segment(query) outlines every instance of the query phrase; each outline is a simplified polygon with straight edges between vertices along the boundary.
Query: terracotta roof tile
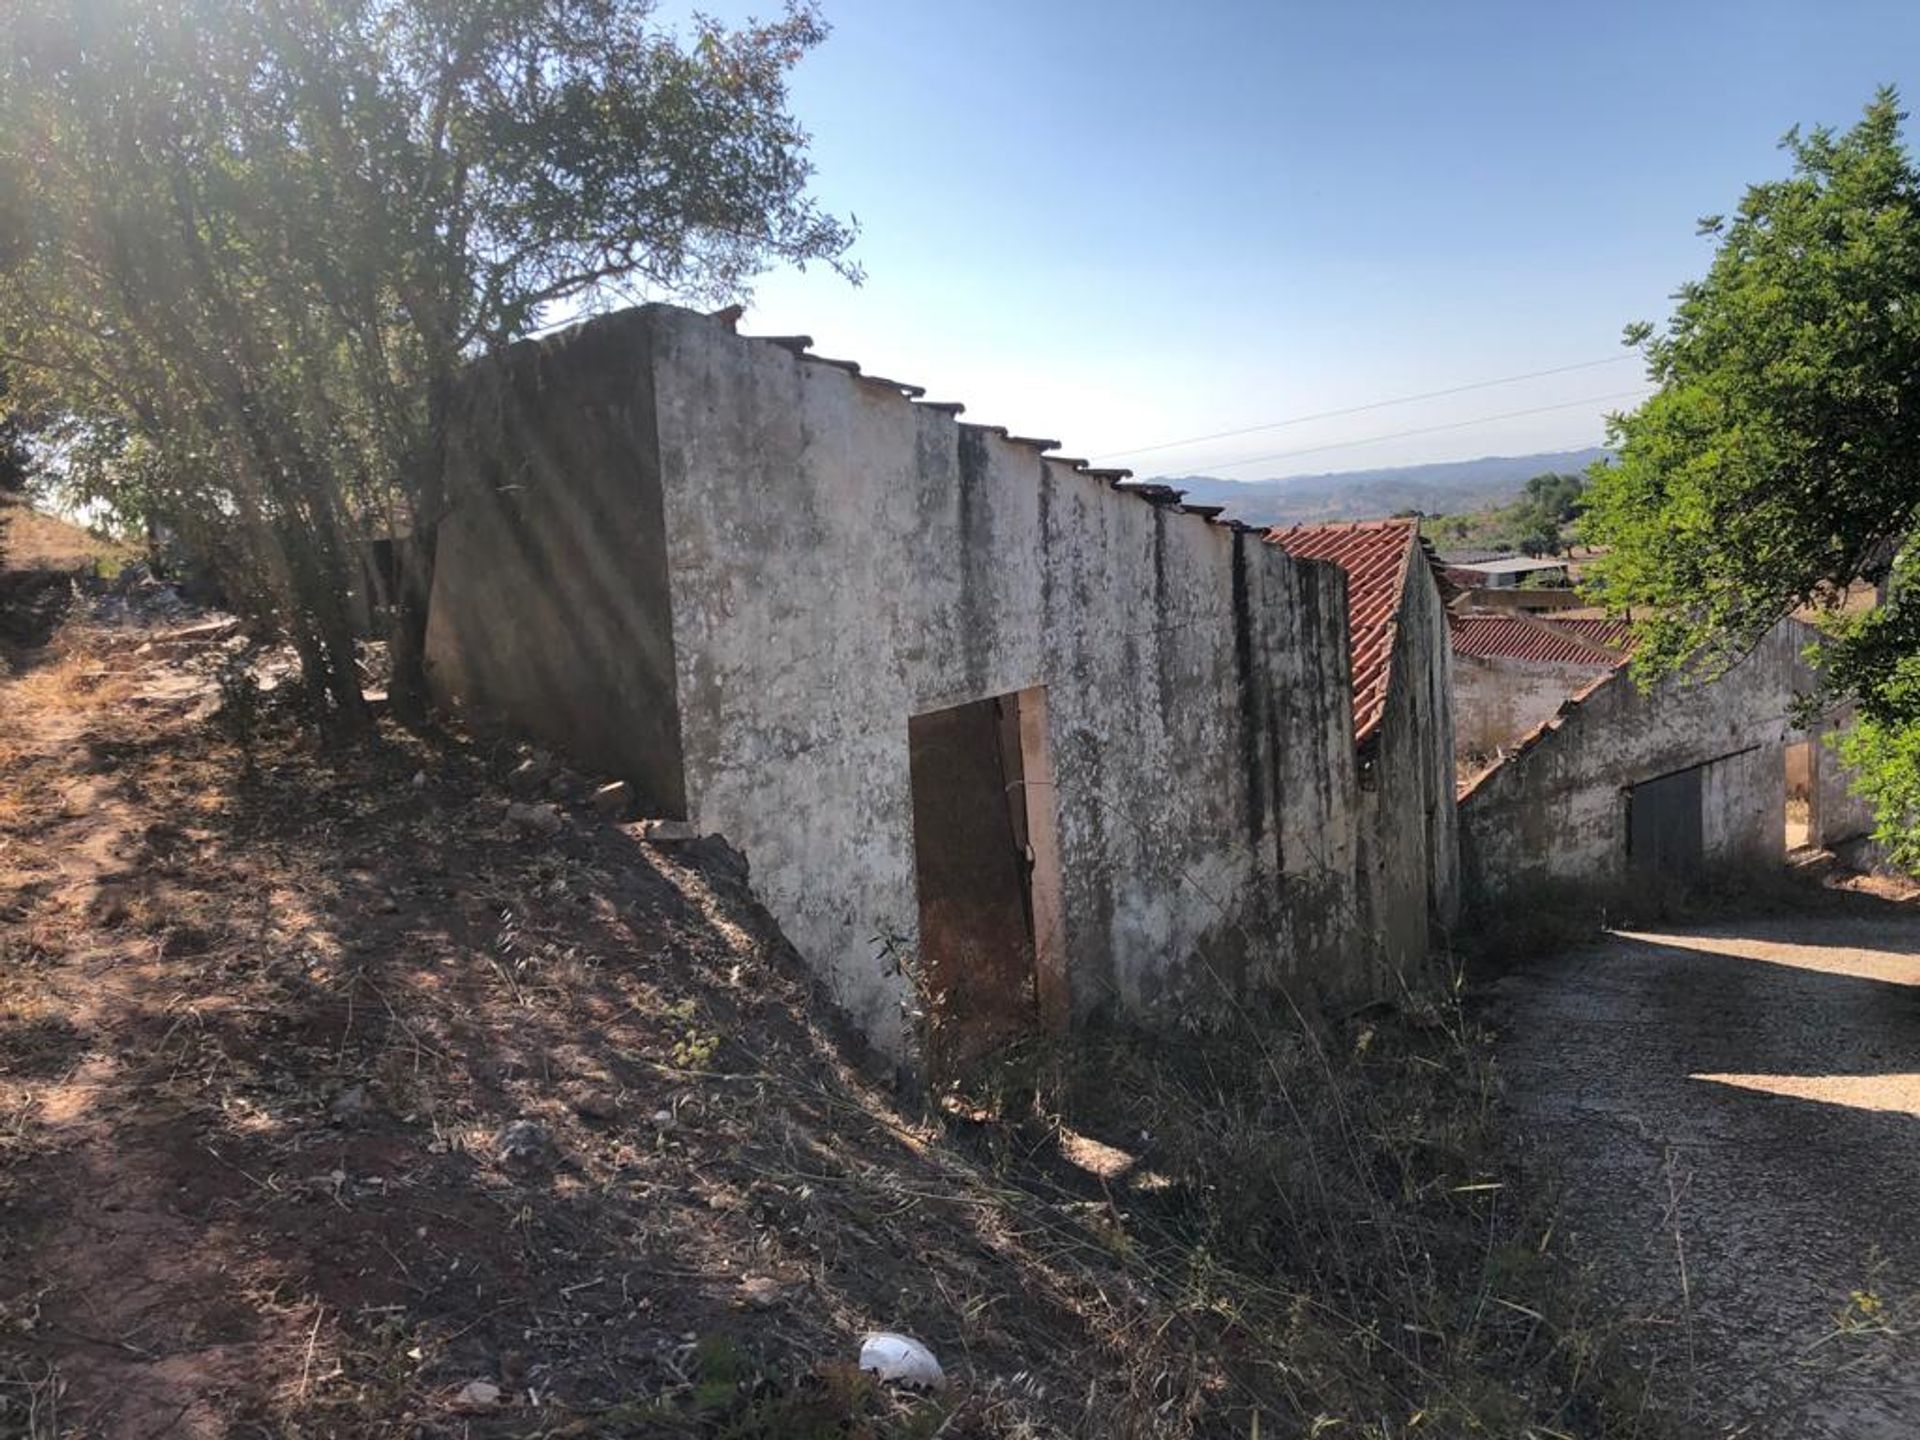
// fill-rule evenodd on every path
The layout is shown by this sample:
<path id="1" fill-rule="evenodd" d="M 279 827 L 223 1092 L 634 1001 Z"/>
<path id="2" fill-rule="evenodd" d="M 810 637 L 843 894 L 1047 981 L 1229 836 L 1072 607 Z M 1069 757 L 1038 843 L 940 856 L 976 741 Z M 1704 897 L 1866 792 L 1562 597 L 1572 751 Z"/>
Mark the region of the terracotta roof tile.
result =
<path id="1" fill-rule="evenodd" d="M 1522 616 L 1469 616 L 1449 616 L 1451 643 L 1454 653 L 1480 659 L 1503 659 L 1541 663 L 1584 664 L 1609 670 L 1621 662 L 1622 654 L 1592 642 L 1555 624 L 1537 622 Z"/>
<path id="2" fill-rule="evenodd" d="M 1419 546 L 1417 521 L 1410 519 L 1299 525 L 1269 532 L 1267 539 L 1296 558 L 1328 561 L 1340 566 L 1348 577 L 1348 600 L 1355 737 L 1357 745 L 1365 743 L 1377 729 L 1385 712 L 1396 623 L 1411 556 Z"/>
<path id="3" fill-rule="evenodd" d="M 1616 619 L 1554 616 L 1545 621 L 1557 629 L 1568 630 L 1597 645 L 1623 653 L 1628 653 L 1634 648 L 1635 638 L 1631 621 Z"/>

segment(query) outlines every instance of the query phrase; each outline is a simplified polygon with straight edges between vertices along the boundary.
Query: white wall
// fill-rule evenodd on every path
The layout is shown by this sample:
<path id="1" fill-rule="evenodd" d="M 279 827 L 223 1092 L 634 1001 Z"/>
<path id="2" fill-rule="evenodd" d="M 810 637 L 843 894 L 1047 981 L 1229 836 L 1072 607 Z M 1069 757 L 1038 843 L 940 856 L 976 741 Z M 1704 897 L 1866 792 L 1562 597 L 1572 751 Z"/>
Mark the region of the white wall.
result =
<path id="1" fill-rule="evenodd" d="M 1334 567 L 1295 561 L 1257 537 L 1168 510 L 879 385 L 680 310 L 652 309 L 653 375 L 689 812 L 700 828 L 722 832 L 749 857 L 756 889 L 856 1020 L 887 1050 L 903 1048 L 904 987 L 882 956 L 882 936 L 911 945 L 917 924 L 906 728 L 910 714 L 1034 686 L 1046 686 L 1073 1007 L 1081 1015 L 1109 1001 L 1135 1011 L 1212 997 L 1284 981 L 1340 989 L 1358 957 L 1354 895 L 1354 788 L 1344 626 L 1344 579 Z"/>

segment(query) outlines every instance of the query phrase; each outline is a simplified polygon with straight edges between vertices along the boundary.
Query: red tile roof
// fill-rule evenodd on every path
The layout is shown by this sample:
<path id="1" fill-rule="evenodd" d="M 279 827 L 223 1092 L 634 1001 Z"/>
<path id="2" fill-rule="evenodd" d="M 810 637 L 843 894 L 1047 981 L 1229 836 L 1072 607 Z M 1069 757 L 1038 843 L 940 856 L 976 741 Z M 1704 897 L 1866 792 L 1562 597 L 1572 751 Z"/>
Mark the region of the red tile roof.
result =
<path id="1" fill-rule="evenodd" d="M 1301 525 L 1269 532 L 1266 538 L 1296 558 L 1331 561 L 1347 574 L 1355 740 L 1362 745 L 1375 733 L 1385 713 L 1395 629 L 1411 556 L 1419 549 L 1418 522 L 1412 519 Z"/>
<path id="2" fill-rule="evenodd" d="M 1601 618 L 1552 616 L 1544 618 L 1556 629 L 1573 631 L 1583 638 L 1604 648 L 1626 653 L 1634 648 L 1635 638 L 1631 621 Z"/>
<path id="3" fill-rule="evenodd" d="M 1453 652 L 1480 659 L 1503 659 L 1543 663 L 1585 664 L 1610 670 L 1621 662 L 1623 654 L 1594 643 L 1556 624 L 1541 623 L 1522 616 L 1469 615 L 1448 617 Z"/>

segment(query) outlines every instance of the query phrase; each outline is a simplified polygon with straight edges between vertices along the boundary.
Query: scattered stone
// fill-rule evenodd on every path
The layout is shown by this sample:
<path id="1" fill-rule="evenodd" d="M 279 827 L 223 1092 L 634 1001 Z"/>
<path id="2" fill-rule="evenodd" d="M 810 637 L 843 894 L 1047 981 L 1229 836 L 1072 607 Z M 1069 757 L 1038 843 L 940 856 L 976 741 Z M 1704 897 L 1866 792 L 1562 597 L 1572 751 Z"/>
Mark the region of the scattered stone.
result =
<path id="1" fill-rule="evenodd" d="M 330 1123 L 341 1126 L 353 1126 L 364 1122 L 372 1113 L 372 1106 L 365 1084 L 355 1084 L 339 1094 L 328 1108 Z"/>
<path id="2" fill-rule="evenodd" d="M 671 1110 L 662 1109 L 655 1112 L 651 1118 L 651 1122 L 655 1128 L 663 1134 L 671 1133 L 678 1128 L 677 1119 Z"/>
<path id="3" fill-rule="evenodd" d="M 633 828 L 642 839 L 656 843 L 686 842 L 698 839 L 698 832 L 690 821 L 670 819 L 648 819 L 636 822 Z"/>
<path id="4" fill-rule="evenodd" d="M 506 819 L 508 824 L 526 834 L 540 836 L 551 836 L 559 832 L 564 822 L 559 812 L 550 804 L 510 803 L 506 810 Z"/>
<path id="5" fill-rule="evenodd" d="M 601 786 L 593 792 L 591 804 L 596 813 L 607 819 L 618 820 L 624 819 L 634 804 L 633 788 L 626 781 L 615 781 Z"/>
<path id="6" fill-rule="evenodd" d="M 556 1148 L 550 1132 L 545 1126 L 535 1121 L 523 1119 L 509 1123 L 495 1138 L 495 1156 L 499 1163 L 510 1170 L 528 1172 L 551 1168 L 557 1159 Z"/>
<path id="7" fill-rule="evenodd" d="M 410 784 L 416 790 L 425 789 L 429 782 L 429 778 L 425 770 L 418 770 L 412 777 Z"/>
<path id="8" fill-rule="evenodd" d="M 489 1381 L 476 1379 L 469 1382 L 458 1391 L 453 1400 L 454 1407 L 464 1411 L 483 1411 L 496 1407 L 501 1401 L 503 1392 L 499 1386 Z"/>
<path id="9" fill-rule="evenodd" d="M 570 1102 L 572 1110 L 583 1119 L 600 1122 L 611 1122 L 619 1117 L 619 1106 L 617 1097 L 605 1091 L 586 1091 L 573 1096 Z"/>
<path id="10" fill-rule="evenodd" d="M 735 1308 L 754 1310 L 769 1310 L 779 1304 L 784 1297 L 784 1288 L 777 1280 L 766 1276 L 750 1275 L 743 1278 L 736 1287 L 734 1298 Z"/>
<path id="11" fill-rule="evenodd" d="M 575 803 L 589 795 L 590 783 L 576 772 L 562 767 L 554 773 L 547 786 L 548 793 L 563 803 Z"/>
<path id="12" fill-rule="evenodd" d="M 376 903 L 375 907 L 378 913 L 389 915 L 398 913 L 401 907 L 397 899 L 389 893 L 381 897 Z"/>
<path id="13" fill-rule="evenodd" d="M 512 794 L 523 799 L 529 799 L 544 792 L 556 769 L 555 763 L 550 756 L 537 752 L 520 763 L 507 777 L 507 787 Z"/>

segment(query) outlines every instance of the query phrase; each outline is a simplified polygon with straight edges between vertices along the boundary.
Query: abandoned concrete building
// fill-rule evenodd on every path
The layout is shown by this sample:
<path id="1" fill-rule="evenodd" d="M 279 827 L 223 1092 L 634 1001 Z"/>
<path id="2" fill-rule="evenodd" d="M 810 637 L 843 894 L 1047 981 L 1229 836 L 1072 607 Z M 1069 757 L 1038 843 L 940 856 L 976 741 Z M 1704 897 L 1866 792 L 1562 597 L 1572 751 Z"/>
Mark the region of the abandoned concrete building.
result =
<path id="1" fill-rule="evenodd" d="M 1797 770 L 1810 793 L 1825 785 L 1831 817 L 1797 836 L 1797 843 L 1822 843 L 1856 818 L 1834 793 L 1845 789 L 1837 764 L 1822 766 L 1818 737 L 1797 726 L 1794 703 L 1815 686 L 1805 655 L 1813 632 L 1792 619 L 1780 621 L 1751 654 L 1718 678 L 1700 681 L 1674 676 L 1643 690 L 1622 667 L 1604 671 L 1519 742 L 1512 753 L 1466 788 L 1461 797 L 1462 856 L 1469 898 L 1480 901 L 1546 884 L 1602 890 L 1654 880 L 1679 881 L 1716 869 L 1775 865 L 1783 861 L 1789 844 L 1789 774 Z"/>
<path id="2" fill-rule="evenodd" d="M 720 319 L 649 305 L 523 345 L 470 397 L 473 422 L 456 455 L 430 610 L 429 667 L 439 694 L 633 782 L 648 810 L 724 836 L 748 857 L 754 886 L 841 1006 L 885 1053 L 910 1053 L 916 1008 L 967 1018 L 956 1052 L 1112 1006 L 1128 1013 L 1286 986 L 1350 996 L 1380 983 L 1376 916 L 1448 918 L 1457 888 L 1445 728 L 1445 646 L 1431 574 L 1397 538 L 1398 620 L 1370 664 L 1358 752 L 1346 625 L 1348 583 L 1337 565 L 1302 558 L 1165 490 L 1044 453 L 1054 446 L 959 420 L 959 407 L 808 353 L 809 342 L 742 338 Z M 1422 948 L 1410 924 L 1393 942 L 1403 957 Z"/>
<path id="3" fill-rule="evenodd" d="M 1432 951 L 1457 919 L 1460 894 L 1448 621 L 1443 586 L 1415 519 L 1300 525 L 1272 532 L 1271 539 L 1294 557 L 1338 564 L 1347 576 L 1354 726 L 1360 789 L 1358 824 L 1361 903 L 1380 946 L 1380 963 L 1388 974 L 1409 969 Z"/>
<path id="4" fill-rule="evenodd" d="M 1028 1031 L 1063 1027 L 1106 1009 L 1144 1017 L 1277 991 L 1342 1000 L 1382 996 L 1439 943 L 1461 907 L 1545 881 L 1597 886 L 1784 856 L 1790 789 L 1808 842 L 1862 832 L 1862 809 L 1791 713 L 1809 684 L 1804 626 L 1783 621 L 1756 652 L 1715 682 L 1637 688 L 1621 669 L 1629 639 L 1614 622 L 1448 614 L 1446 586 L 1411 520 L 1310 526 L 1262 534 L 1160 487 L 1050 454 L 1055 445 L 960 420 L 960 407 L 810 353 L 810 341 L 741 338 L 724 319 L 649 305 L 514 348 L 503 366 L 475 374 L 454 453 L 429 618 L 428 671 L 442 701 L 544 741 L 632 784 L 647 813 L 725 837 L 747 857 L 754 887 L 836 1002 L 885 1055 L 953 1066 Z M 1502 759 L 1455 798 L 1455 707 L 1464 738 L 1492 736 Z"/>

